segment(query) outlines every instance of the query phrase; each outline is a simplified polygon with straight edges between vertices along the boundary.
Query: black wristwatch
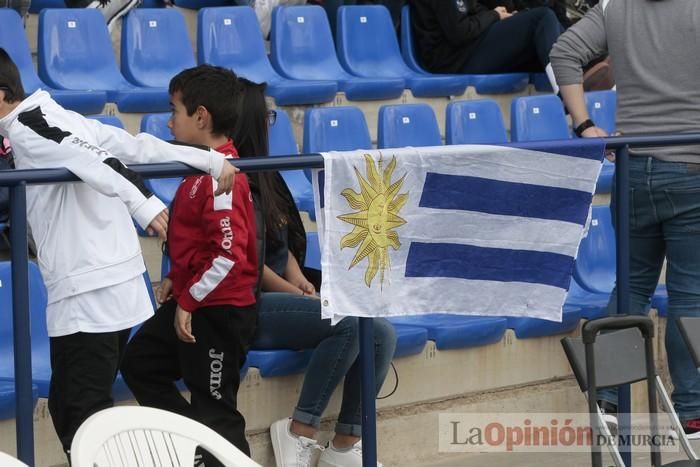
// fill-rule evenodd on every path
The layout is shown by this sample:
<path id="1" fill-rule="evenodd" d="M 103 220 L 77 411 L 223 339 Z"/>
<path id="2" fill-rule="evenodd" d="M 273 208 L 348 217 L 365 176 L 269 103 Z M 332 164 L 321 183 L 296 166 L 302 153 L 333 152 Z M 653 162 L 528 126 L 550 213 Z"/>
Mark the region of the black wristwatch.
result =
<path id="1" fill-rule="evenodd" d="M 587 129 L 595 126 L 595 124 L 591 119 L 587 119 L 584 121 L 578 126 L 573 130 L 577 137 L 582 137 L 582 133 Z"/>

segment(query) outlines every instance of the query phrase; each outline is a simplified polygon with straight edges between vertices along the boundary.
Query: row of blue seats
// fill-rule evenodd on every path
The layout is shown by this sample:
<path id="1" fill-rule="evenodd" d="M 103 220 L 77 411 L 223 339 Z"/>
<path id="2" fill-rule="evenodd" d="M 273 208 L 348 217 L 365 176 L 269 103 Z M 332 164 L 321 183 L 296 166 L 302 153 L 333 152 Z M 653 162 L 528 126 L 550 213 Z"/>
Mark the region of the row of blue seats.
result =
<path id="1" fill-rule="evenodd" d="M 203 8 L 198 12 L 197 57 L 199 62 L 227 67 L 252 80 L 268 83 L 268 92 L 279 105 L 298 105 L 330 102 L 340 90 L 351 100 L 389 99 L 399 97 L 405 88 L 410 88 L 414 95 L 422 97 L 458 95 L 477 80 L 497 83 L 491 92 L 510 92 L 524 88 L 530 75 L 431 75 L 408 67 L 402 58 L 387 9 L 381 6 L 342 7 L 339 12 L 338 49 L 337 55 L 324 9 L 317 6 L 279 7 L 274 11 L 271 41 L 271 54 L 268 58 L 254 11 L 248 7 Z M 120 73 L 103 17 L 94 9 L 43 9 L 39 15 L 38 52 L 39 76 L 35 73 L 21 20 L 14 10 L 2 9 L 0 13 L 0 46 L 5 47 L 18 65 L 27 91 L 32 92 L 39 87 L 48 88 L 62 104 L 83 113 L 99 113 L 106 102 L 114 102 L 122 112 L 151 112 L 166 111 L 168 107 L 167 85 L 171 77 L 181 70 L 196 65 L 183 16 L 174 9 L 134 9 L 125 17 L 122 33 Z M 514 80 L 518 86 L 501 84 Z"/>

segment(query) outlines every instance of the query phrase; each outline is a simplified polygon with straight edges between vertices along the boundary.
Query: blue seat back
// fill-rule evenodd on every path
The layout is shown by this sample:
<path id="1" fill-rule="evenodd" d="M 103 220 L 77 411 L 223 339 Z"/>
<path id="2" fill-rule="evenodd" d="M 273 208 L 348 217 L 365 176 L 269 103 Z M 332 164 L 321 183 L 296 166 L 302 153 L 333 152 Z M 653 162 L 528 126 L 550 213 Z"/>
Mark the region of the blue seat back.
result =
<path id="1" fill-rule="evenodd" d="M 343 6 L 338 9 L 338 17 L 336 37 L 338 58 L 345 69 L 351 73 L 360 76 L 392 78 L 406 78 L 416 75 L 406 65 L 402 58 L 391 17 L 387 8 L 382 5 L 362 5 L 360 6 Z"/>
<path id="2" fill-rule="evenodd" d="M 90 118 L 99 121 L 104 124 L 116 127 L 121 129 L 125 129 L 125 128 L 121 120 L 117 116 L 111 115 L 95 115 L 88 118 Z"/>
<path id="3" fill-rule="evenodd" d="M 269 153 L 271 156 L 286 155 L 291 155 L 298 154 L 298 149 L 294 137 L 292 126 L 287 114 L 284 110 L 276 109 L 277 115 L 275 123 L 269 129 Z"/>
<path id="4" fill-rule="evenodd" d="M 371 149 L 372 145 L 364 115 L 358 107 L 327 107 L 307 109 L 305 114 L 304 131 L 304 153 L 327 151 L 346 151 L 358 149 Z"/>
<path id="5" fill-rule="evenodd" d="M 379 111 L 377 144 L 378 148 L 396 148 L 408 146 L 438 146 L 442 144 L 438 124 L 432 107 L 426 104 L 403 104 L 401 105 L 390 105 L 382 106 Z"/>
<path id="6" fill-rule="evenodd" d="M 612 90 L 606 90 L 604 91 L 593 91 L 585 93 L 585 98 L 588 112 L 590 117 L 596 124 L 599 127 L 611 134 L 615 131 L 616 125 L 616 91 Z"/>
<path id="7" fill-rule="evenodd" d="M 570 139 L 570 131 L 566 119 L 563 106 L 561 100 L 556 95 L 541 95 L 516 98 L 511 103 L 511 141 L 518 142 L 552 140 Z"/>
<path id="8" fill-rule="evenodd" d="M 29 11 L 31 13 L 38 13 L 42 10 L 46 8 L 65 8 L 65 0 L 31 0 Z"/>
<path id="9" fill-rule="evenodd" d="M 614 286 L 616 278 L 616 249 L 615 236 L 609 206 L 593 206 L 592 211 L 592 217 L 587 236 L 582 239 L 574 269 L 574 278 L 583 288 L 592 292 L 610 293 Z"/>
<path id="10" fill-rule="evenodd" d="M 196 63 L 193 51 L 187 33 L 187 29 L 183 15 L 176 9 L 132 9 L 123 22 L 121 40 L 121 71 L 127 79 L 136 85 L 150 87 L 167 87 L 172 77 L 184 69 L 194 67 Z"/>
<path id="11" fill-rule="evenodd" d="M 224 7 L 232 4 L 231 0 L 175 0 L 175 4 L 179 7 L 193 9 L 200 9 L 208 7 Z"/>
<path id="12" fill-rule="evenodd" d="M 77 8 L 73 9 L 45 9 L 39 15 L 38 50 L 39 75 L 48 85 L 61 89 L 106 90 L 122 89 L 128 85 L 118 69 L 110 38 L 103 15 L 96 8 Z"/>
<path id="13" fill-rule="evenodd" d="M 351 78 L 341 67 L 337 57 L 327 16 L 323 8 L 316 5 L 309 6 L 293 6 L 276 8 L 273 14 L 271 37 L 271 60 L 275 68 L 285 77 L 298 79 L 323 79 L 332 80 Z"/>
<path id="14" fill-rule="evenodd" d="M 198 16 L 197 41 L 197 57 L 200 64 L 206 63 L 232 69 L 239 75 L 256 82 L 268 82 L 280 79 L 268 61 L 262 34 L 254 10 L 249 7 L 236 7 L 204 8 L 199 11 Z"/>
<path id="15" fill-rule="evenodd" d="M 447 107 L 446 114 L 446 125 L 445 132 L 446 144 L 501 144 L 507 142 L 507 135 L 501 111 L 496 101 L 488 99 L 451 102 Z"/>
<path id="16" fill-rule="evenodd" d="M 414 44 L 411 23 L 410 5 L 406 5 L 402 8 L 401 15 L 401 26 L 400 30 L 401 48 L 401 53 L 406 64 L 414 71 L 425 73 L 425 71 L 419 64 L 414 52 Z"/>
<path id="17" fill-rule="evenodd" d="M 168 126 L 168 122 L 171 115 L 170 113 L 155 113 L 153 114 L 146 114 L 142 116 L 140 127 L 140 132 L 147 133 L 166 141 L 173 140 L 174 138 Z"/>
<path id="18" fill-rule="evenodd" d="M 306 249 L 305 266 L 314 269 L 321 270 L 321 253 L 318 232 L 307 232 L 306 237 Z"/>
<path id="19" fill-rule="evenodd" d="M 40 81 L 33 64 L 29 45 L 26 37 L 22 20 L 18 13 L 14 10 L 9 8 L 1 8 L 0 13 L 0 47 L 4 48 L 18 67 L 24 89 L 27 94 L 32 93 L 40 87 L 45 87 Z"/>

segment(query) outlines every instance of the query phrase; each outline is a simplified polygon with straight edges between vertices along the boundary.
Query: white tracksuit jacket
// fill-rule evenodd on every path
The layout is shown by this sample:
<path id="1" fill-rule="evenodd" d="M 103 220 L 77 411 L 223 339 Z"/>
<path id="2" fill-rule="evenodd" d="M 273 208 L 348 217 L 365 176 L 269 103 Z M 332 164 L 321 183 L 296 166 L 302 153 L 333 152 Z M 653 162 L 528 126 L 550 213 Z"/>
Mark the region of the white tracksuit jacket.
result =
<path id="1" fill-rule="evenodd" d="M 62 108 L 44 91 L 39 90 L 21 102 L 17 108 L 0 120 L 0 135 L 7 137 L 13 146 L 16 169 L 27 169 L 65 167 L 85 182 L 29 186 L 27 190 L 28 219 L 37 245 L 39 265 L 48 290 L 49 304 L 83 293 L 122 283 L 144 273 L 145 266 L 131 216 L 145 229 L 165 205 L 149 192 L 120 161 L 127 164 L 181 161 L 219 178 L 225 158 L 219 153 L 167 143 L 147 134 L 131 135 L 126 131 L 103 124 Z"/>

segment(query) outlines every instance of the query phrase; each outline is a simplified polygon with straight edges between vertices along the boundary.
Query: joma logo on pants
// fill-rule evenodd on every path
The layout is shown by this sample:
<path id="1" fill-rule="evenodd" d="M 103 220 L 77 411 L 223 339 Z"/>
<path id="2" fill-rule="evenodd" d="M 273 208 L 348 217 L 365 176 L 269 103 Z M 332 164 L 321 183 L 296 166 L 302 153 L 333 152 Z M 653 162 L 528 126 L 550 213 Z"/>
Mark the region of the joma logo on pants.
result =
<path id="1" fill-rule="evenodd" d="M 214 348 L 209 348 L 209 357 L 211 358 L 210 367 L 210 393 L 216 400 L 220 400 L 222 396 L 218 390 L 221 386 L 223 363 L 224 353 L 216 353 Z"/>

